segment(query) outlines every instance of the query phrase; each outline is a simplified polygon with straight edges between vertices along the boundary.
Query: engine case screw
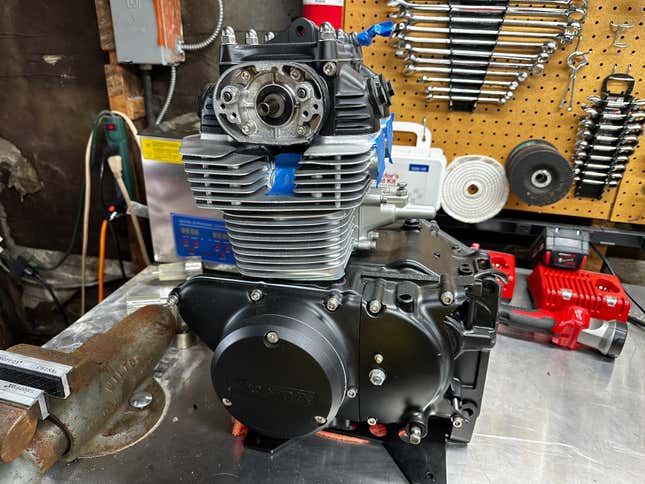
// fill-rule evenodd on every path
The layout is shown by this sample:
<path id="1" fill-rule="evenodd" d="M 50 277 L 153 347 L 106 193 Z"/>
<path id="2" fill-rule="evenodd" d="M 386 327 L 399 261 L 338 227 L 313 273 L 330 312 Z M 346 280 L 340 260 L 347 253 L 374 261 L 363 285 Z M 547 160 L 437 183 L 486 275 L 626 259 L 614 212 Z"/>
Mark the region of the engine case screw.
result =
<path id="1" fill-rule="evenodd" d="M 152 395 L 147 392 L 136 392 L 130 397 L 129 401 L 129 405 L 134 408 L 141 410 L 146 408 L 152 403 L 153 399 Z"/>
<path id="2" fill-rule="evenodd" d="M 325 305 L 326 309 L 331 312 L 335 311 L 339 308 L 341 304 L 341 299 L 337 296 L 331 296 L 326 300 Z"/>
<path id="3" fill-rule="evenodd" d="M 306 99 L 308 96 L 308 90 L 302 87 L 300 88 L 298 88 L 296 93 L 298 98 L 301 99 Z"/>
<path id="4" fill-rule="evenodd" d="M 249 122 L 242 125 L 241 130 L 244 135 L 251 135 L 255 130 L 255 126 L 251 123 Z"/>
<path id="5" fill-rule="evenodd" d="M 323 69 L 324 74 L 331 77 L 332 76 L 336 74 L 337 70 L 336 64 L 332 62 L 328 62 L 324 64 Z"/>
<path id="6" fill-rule="evenodd" d="M 351 387 L 347 389 L 346 396 L 351 399 L 355 398 L 357 396 L 358 392 L 356 388 L 355 387 Z"/>
<path id="7" fill-rule="evenodd" d="M 306 135 L 308 131 L 306 127 L 304 126 L 298 126 L 296 130 L 296 134 L 299 136 L 304 136 Z"/>
<path id="8" fill-rule="evenodd" d="M 227 398 L 222 398 L 222 402 L 224 406 L 228 407 L 232 406 L 232 402 Z"/>
<path id="9" fill-rule="evenodd" d="M 377 424 L 377 419 L 372 417 L 371 417 L 367 419 L 367 421 L 368 425 L 372 426 Z"/>
<path id="10" fill-rule="evenodd" d="M 290 73 L 289 73 L 291 78 L 294 80 L 298 81 L 302 79 L 302 73 L 300 70 L 296 69 L 291 69 Z"/>
<path id="11" fill-rule="evenodd" d="M 264 295 L 262 291 L 259 289 L 254 289 L 250 292 L 249 296 L 250 300 L 254 302 L 258 302 L 262 299 Z"/>
<path id="12" fill-rule="evenodd" d="M 448 291 L 447 291 L 441 294 L 441 302 L 445 305 L 451 305 L 454 301 L 454 296 L 452 292 Z"/>
<path id="13" fill-rule="evenodd" d="M 368 311 L 372 314 L 377 314 L 381 311 L 382 307 L 382 303 L 378 300 L 373 300 L 369 302 L 368 307 Z"/>
<path id="14" fill-rule="evenodd" d="M 384 360 L 384 358 L 382 354 L 378 353 L 374 355 L 374 360 L 376 364 L 381 365 Z"/>
<path id="15" fill-rule="evenodd" d="M 386 375 L 384 371 L 381 369 L 372 369 L 369 374 L 369 379 L 373 386 L 382 386 L 386 379 Z"/>
<path id="16" fill-rule="evenodd" d="M 464 420 L 461 416 L 456 416 L 452 418 L 452 424 L 454 428 L 460 428 L 463 426 Z"/>
<path id="17" fill-rule="evenodd" d="M 327 420 L 325 417 L 321 416 L 315 416 L 314 418 L 315 422 L 319 425 L 323 425 L 326 424 Z"/>
<path id="18" fill-rule="evenodd" d="M 277 344 L 279 341 L 279 337 L 278 333 L 274 331 L 269 331 L 265 336 L 266 341 L 271 344 Z"/>
<path id="19" fill-rule="evenodd" d="M 243 80 L 241 81 L 247 82 L 251 80 L 251 73 L 247 70 L 245 70 L 240 73 L 240 78 Z"/>
<path id="20" fill-rule="evenodd" d="M 233 95 L 230 91 L 226 91 L 222 94 L 222 98 L 225 102 L 229 102 L 233 100 Z"/>

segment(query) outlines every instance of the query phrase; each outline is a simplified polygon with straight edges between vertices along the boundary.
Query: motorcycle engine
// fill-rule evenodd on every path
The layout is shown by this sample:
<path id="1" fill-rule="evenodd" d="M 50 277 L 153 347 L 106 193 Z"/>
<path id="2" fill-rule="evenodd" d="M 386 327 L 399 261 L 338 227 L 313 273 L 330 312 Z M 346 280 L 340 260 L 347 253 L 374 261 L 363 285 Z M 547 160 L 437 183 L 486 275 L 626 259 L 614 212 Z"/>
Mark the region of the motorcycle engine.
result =
<path id="1" fill-rule="evenodd" d="M 176 290 L 180 313 L 187 324 L 213 349 L 212 378 L 217 395 L 231 414 L 259 435 L 280 439 L 299 437 L 327 427 L 350 431 L 358 426 L 382 424 L 405 443 L 418 444 L 435 429 L 453 440 L 468 442 L 481 405 L 489 349 L 494 345 L 499 294 L 498 276 L 485 252 L 465 246 L 441 231 L 433 221 L 435 207 L 410 205 L 404 185 L 389 193 L 379 186 L 392 138 L 390 100 L 393 93 L 390 83 L 364 65 L 361 47 L 366 37 L 334 30 L 328 23 L 320 27 L 299 18 L 285 31 L 260 44 L 252 31 L 247 36 L 247 44 L 237 44 L 233 29 L 223 31 L 219 82 L 206 86 L 200 98 L 201 133 L 183 140 L 182 151 L 186 174 L 198 206 L 222 211 L 239 273 L 234 274 L 211 271 L 191 279 Z"/>

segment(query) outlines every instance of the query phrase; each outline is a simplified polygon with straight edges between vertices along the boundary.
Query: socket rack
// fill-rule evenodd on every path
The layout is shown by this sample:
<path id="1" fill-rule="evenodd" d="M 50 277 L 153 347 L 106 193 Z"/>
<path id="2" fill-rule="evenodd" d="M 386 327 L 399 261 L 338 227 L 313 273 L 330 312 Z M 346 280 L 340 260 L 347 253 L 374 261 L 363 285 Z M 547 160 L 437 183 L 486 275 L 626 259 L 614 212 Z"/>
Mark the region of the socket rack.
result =
<path id="1" fill-rule="evenodd" d="M 433 145 L 443 149 L 449 161 L 459 156 L 478 154 L 491 156 L 504 164 L 512 148 L 529 139 L 543 139 L 552 143 L 569 161 L 574 159 L 579 122 L 586 115 L 579 105 L 588 103 L 587 96 L 600 95 L 602 80 L 612 73 L 615 64 L 621 72 L 631 65 L 631 75 L 635 78 L 634 97 L 645 97 L 645 6 L 642 1 L 589 0 L 586 18 L 581 30 L 583 40 L 579 50 L 594 50 L 589 56 L 590 63 L 578 74 L 575 89 L 575 109 L 571 112 L 557 110 L 571 72 L 567 64 L 567 55 L 577 47 L 563 42 L 547 61 L 543 74 L 531 74 L 515 92 L 514 99 L 504 105 L 481 103 L 473 113 L 450 110 L 450 105 L 445 100 L 425 99 L 415 78 L 405 75 L 405 63 L 395 56 L 391 40 L 383 39 L 365 50 L 365 61 L 372 69 L 383 73 L 393 82 L 396 92 L 393 109 L 398 119 L 420 123 L 426 121 L 433 134 Z M 576 197 L 574 191 L 557 203 L 543 207 L 529 206 L 511 194 L 506 209 L 579 217 L 616 222 L 645 224 L 645 148 L 641 146 L 635 150 L 618 187 L 606 189 L 599 200 Z M 346 0 L 344 30 L 361 31 L 376 23 L 389 19 L 393 10 L 386 0 Z M 613 47 L 613 34 L 609 22 L 630 23 L 635 27 L 621 34 L 621 40 L 628 45 L 622 48 Z M 397 143 L 410 144 L 414 141 L 409 135 L 397 135 Z M 528 6 L 553 7 L 544 3 L 534 2 Z M 509 5 L 516 6 L 520 3 L 509 0 Z M 430 4 L 437 4 L 440 0 L 433 0 Z M 471 4 L 477 0 L 462 1 Z"/>

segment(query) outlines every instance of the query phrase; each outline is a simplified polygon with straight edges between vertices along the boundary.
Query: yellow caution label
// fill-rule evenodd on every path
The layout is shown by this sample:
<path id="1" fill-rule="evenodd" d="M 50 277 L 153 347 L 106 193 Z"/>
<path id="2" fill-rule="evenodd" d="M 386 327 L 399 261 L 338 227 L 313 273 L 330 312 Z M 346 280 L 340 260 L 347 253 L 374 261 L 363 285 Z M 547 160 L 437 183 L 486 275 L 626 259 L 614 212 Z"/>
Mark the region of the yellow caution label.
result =
<path id="1" fill-rule="evenodd" d="M 181 141 L 173 141 L 148 138 L 143 137 L 141 140 L 141 144 L 143 157 L 147 160 L 169 163 L 182 164 L 182 157 L 179 151 L 181 145 Z"/>

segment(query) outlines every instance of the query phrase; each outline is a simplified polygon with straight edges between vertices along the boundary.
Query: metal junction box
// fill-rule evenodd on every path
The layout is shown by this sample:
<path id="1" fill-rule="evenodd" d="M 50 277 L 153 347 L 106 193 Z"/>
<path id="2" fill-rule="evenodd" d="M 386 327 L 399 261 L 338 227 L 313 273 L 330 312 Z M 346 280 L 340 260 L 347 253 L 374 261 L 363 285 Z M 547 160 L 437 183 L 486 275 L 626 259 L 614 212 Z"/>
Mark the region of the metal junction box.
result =
<path id="1" fill-rule="evenodd" d="M 183 39 L 180 0 L 111 0 L 110 2 L 118 63 L 127 63 L 161 65 L 169 65 L 184 61 L 184 55 L 176 48 Z"/>

